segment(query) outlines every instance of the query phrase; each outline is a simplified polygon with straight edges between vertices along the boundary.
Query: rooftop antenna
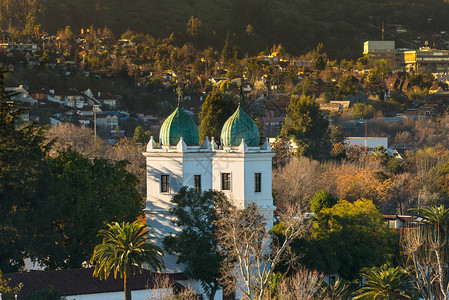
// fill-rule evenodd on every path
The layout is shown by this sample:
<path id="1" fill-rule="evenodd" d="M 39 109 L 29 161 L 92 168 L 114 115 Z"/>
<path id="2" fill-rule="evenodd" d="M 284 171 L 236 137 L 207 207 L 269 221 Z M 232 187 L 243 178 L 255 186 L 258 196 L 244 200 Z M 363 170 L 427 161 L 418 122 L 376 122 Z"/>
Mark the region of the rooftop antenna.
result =
<path id="1" fill-rule="evenodd" d="M 183 91 L 180 85 L 178 85 L 177 89 L 176 89 L 178 97 L 178 106 L 180 106 L 183 96 Z"/>

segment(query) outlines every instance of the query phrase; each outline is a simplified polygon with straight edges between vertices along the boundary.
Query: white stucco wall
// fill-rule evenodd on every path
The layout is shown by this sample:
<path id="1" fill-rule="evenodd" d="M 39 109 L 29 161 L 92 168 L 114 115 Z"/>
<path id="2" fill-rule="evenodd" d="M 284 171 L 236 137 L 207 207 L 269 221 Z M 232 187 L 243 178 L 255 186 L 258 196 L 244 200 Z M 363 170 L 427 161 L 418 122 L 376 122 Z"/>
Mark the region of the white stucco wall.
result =
<path id="1" fill-rule="evenodd" d="M 171 206 L 170 200 L 182 186 L 194 187 L 194 175 L 201 175 L 201 186 L 202 190 L 214 189 L 222 192 L 238 207 L 242 208 L 253 202 L 258 205 L 267 222 L 267 228 L 271 228 L 273 224 L 273 213 L 274 209 L 272 195 L 272 158 L 274 154 L 270 150 L 264 151 L 257 149 L 245 150 L 235 148 L 228 151 L 221 150 L 189 149 L 182 150 L 179 143 L 177 148 L 173 147 L 161 149 L 153 148 L 144 153 L 147 163 L 147 201 L 146 210 L 147 222 L 151 227 L 153 233 L 149 239 L 153 243 L 162 246 L 162 241 L 164 237 L 179 230 L 172 222 L 168 210 Z M 167 268 L 167 273 L 184 271 L 184 266 L 176 264 L 176 256 L 164 255 L 164 261 Z M 161 175 L 170 175 L 170 193 L 160 193 L 160 181 Z M 222 173 L 231 173 L 231 190 L 222 190 Z M 255 192 L 255 173 L 261 173 L 261 192 Z M 189 281 L 188 283 L 196 292 L 203 293 L 199 282 Z M 216 294 L 215 299 L 222 299 L 222 291 Z"/>
<path id="2" fill-rule="evenodd" d="M 124 300 L 124 291 L 118 292 L 102 293 L 81 295 L 65 296 L 66 300 Z M 150 289 L 146 290 L 132 291 L 132 300 L 140 300 L 161 299 L 157 297 L 164 293 L 168 293 L 169 291 L 165 289 L 151 290 Z"/>
<path id="3" fill-rule="evenodd" d="M 379 146 L 383 146 L 386 150 L 388 147 L 388 137 L 366 137 L 368 138 L 362 137 L 349 137 L 345 139 L 345 142 L 349 142 L 350 147 L 351 146 L 363 146 L 367 147 L 371 149 Z"/>

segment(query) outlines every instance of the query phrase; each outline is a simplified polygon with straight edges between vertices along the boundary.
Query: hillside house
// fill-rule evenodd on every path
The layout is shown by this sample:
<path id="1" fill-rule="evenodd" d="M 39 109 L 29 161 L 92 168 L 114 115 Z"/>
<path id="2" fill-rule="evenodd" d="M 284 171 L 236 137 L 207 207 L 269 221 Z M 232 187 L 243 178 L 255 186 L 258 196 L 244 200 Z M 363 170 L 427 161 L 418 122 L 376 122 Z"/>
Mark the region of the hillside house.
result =
<path id="1" fill-rule="evenodd" d="M 9 92 L 12 93 L 11 100 L 23 103 L 28 105 L 31 107 L 37 107 L 38 105 L 38 100 L 34 99 L 26 89 L 25 89 L 23 85 L 19 85 L 18 87 L 5 87 L 5 92 Z"/>
<path id="2" fill-rule="evenodd" d="M 96 98 L 102 105 L 107 107 L 111 109 L 115 109 L 117 108 L 118 98 L 117 96 L 112 94 L 108 92 L 98 92 Z"/>
<path id="3" fill-rule="evenodd" d="M 84 94 L 77 90 L 75 89 L 70 88 L 66 89 L 61 89 L 49 90 L 50 94 L 49 96 L 56 99 L 61 103 L 66 106 L 71 107 L 82 108 L 83 106 L 88 104 L 88 97 Z"/>
<path id="4" fill-rule="evenodd" d="M 119 123 L 118 116 L 114 114 L 106 113 L 100 113 L 96 115 L 97 128 L 103 128 L 107 130 L 112 132 L 118 125 Z"/>

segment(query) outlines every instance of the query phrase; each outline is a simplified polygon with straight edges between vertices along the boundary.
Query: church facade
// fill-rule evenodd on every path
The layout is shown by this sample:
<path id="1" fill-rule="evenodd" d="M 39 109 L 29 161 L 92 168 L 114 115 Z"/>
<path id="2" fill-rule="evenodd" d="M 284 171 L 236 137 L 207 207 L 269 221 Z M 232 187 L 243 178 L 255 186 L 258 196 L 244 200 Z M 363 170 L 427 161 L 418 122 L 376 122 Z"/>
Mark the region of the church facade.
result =
<path id="1" fill-rule="evenodd" d="M 212 189 L 223 192 L 233 204 L 242 209 L 253 202 L 257 205 L 267 221 L 267 226 L 271 229 L 273 222 L 273 213 L 274 209 L 272 195 L 272 151 L 267 139 L 261 147 L 258 128 L 249 115 L 239 106 L 233 115 L 225 122 L 221 134 L 219 148 L 213 137 L 207 138 L 200 146 L 198 128 L 190 116 L 180 106 L 166 119 L 161 128 L 158 144 L 151 138 L 144 153 L 146 160 L 147 197 L 145 210 L 147 221 L 153 232 L 151 242 L 161 245 L 165 236 L 178 230 L 172 223 L 168 210 L 171 206 L 170 200 L 183 185 L 200 191 Z M 164 258 L 168 272 L 183 272 L 182 266 L 176 264 L 176 257 L 167 254 Z"/>

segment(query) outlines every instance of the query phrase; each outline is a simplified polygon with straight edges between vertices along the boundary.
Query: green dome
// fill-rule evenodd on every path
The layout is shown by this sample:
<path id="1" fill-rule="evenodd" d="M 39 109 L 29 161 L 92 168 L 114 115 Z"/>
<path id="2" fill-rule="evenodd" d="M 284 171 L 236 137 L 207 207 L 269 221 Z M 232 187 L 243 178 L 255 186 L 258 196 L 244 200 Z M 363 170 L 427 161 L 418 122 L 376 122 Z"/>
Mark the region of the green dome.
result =
<path id="1" fill-rule="evenodd" d="M 199 145 L 199 137 L 198 128 L 191 117 L 187 114 L 186 114 L 182 108 L 178 107 L 164 122 L 161 127 L 160 132 L 159 140 L 161 145 L 177 145 L 181 137 L 182 137 L 186 145 Z"/>
<path id="2" fill-rule="evenodd" d="M 247 146 L 259 146 L 260 142 L 260 137 L 258 128 L 256 124 L 252 118 L 240 108 L 240 104 L 235 112 L 225 123 L 222 129 L 221 136 L 221 144 L 224 146 L 236 146 L 240 145 L 243 137 Z"/>

